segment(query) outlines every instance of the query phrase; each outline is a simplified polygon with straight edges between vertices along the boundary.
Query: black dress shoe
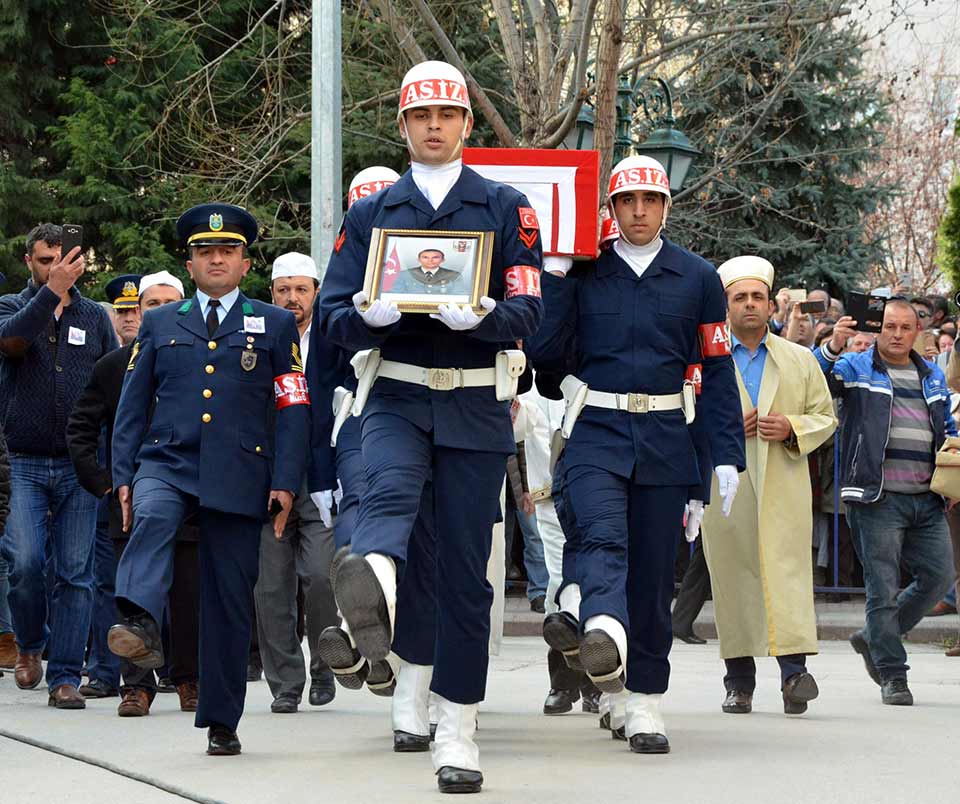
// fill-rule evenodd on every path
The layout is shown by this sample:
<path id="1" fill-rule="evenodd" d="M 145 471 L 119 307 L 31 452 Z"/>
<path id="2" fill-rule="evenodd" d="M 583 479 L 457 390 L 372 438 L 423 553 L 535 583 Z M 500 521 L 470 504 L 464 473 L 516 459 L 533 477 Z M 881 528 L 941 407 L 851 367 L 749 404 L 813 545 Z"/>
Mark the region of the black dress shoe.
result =
<path id="1" fill-rule="evenodd" d="M 749 692 L 732 689 L 727 691 L 725 699 L 722 705 L 722 710 L 725 713 L 738 714 L 746 714 L 752 712 L 752 700 L 753 694 Z"/>
<path id="2" fill-rule="evenodd" d="M 391 648 L 392 635 L 386 600 L 381 586 L 371 565 L 363 556 L 352 553 L 342 559 L 337 568 L 335 582 L 335 596 L 341 612 L 348 624 L 359 653 L 369 661 L 378 661 L 386 658 Z"/>
<path id="3" fill-rule="evenodd" d="M 648 754 L 662 754 L 671 752 L 669 742 L 666 736 L 658 733 L 639 733 L 631 736 L 629 741 L 631 751 L 635 753 Z"/>
<path id="4" fill-rule="evenodd" d="M 441 793 L 477 793 L 481 791 L 483 777 L 481 772 L 456 768 L 444 765 L 438 772 L 438 785 Z"/>
<path id="5" fill-rule="evenodd" d="M 592 629 L 586 633 L 580 643 L 580 659 L 590 679 L 601 691 L 613 694 L 621 692 L 624 688 L 624 672 L 616 643 L 611 636 L 601 629 Z"/>
<path id="6" fill-rule="evenodd" d="M 256 682 L 260 680 L 262 676 L 262 662 L 258 654 L 253 654 L 248 659 L 246 678 L 247 682 Z"/>
<path id="7" fill-rule="evenodd" d="M 545 595 L 540 595 L 532 599 L 529 603 L 531 611 L 537 613 L 545 613 Z"/>
<path id="8" fill-rule="evenodd" d="M 887 705 L 904 706 L 913 706 L 914 700 L 911 692 L 909 689 L 906 678 L 900 677 L 898 678 L 893 678 L 883 683 L 881 687 L 882 695 L 882 703 Z"/>
<path id="9" fill-rule="evenodd" d="M 698 636 L 692 631 L 685 633 L 680 633 L 674 632 L 674 638 L 678 639 L 687 644 L 700 645 L 706 644 L 708 641 Z"/>
<path id="10" fill-rule="evenodd" d="M 849 637 L 849 641 L 854 650 L 862 657 L 869 676 L 878 686 L 882 686 L 881 678 L 872 658 L 867 641 L 864 636 L 862 631 L 857 631 Z"/>
<path id="11" fill-rule="evenodd" d="M 141 615 L 125 618 L 119 623 L 112 626 L 108 631 L 108 647 L 114 654 L 127 659 L 136 666 L 146 669 L 157 669 L 164 664 L 161 635 L 156 624 L 147 613 Z"/>
<path id="12" fill-rule="evenodd" d="M 177 692 L 176 686 L 168 676 L 163 676 L 158 679 L 157 684 L 157 693 L 169 694 Z"/>
<path id="13" fill-rule="evenodd" d="M 802 714 L 806 712 L 808 701 L 813 700 L 818 697 L 819 691 L 814 677 L 809 672 L 800 672 L 789 677 L 784 683 L 782 694 L 785 714 Z"/>
<path id="14" fill-rule="evenodd" d="M 625 732 L 625 725 L 615 729 L 611 729 L 611 737 L 613 740 L 626 741 L 627 739 Z"/>
<path id="15" fill-rule="evenodd" d="M 235 731 L 229 729 L 223 726 L 215 725 L 208 728 L 208 743 L 207 754 L 214 756 L 222 756 L 239 755 L 241 752 L 241 744 Z"/>
<path id="16" fill-rule="evenodd" d="M 396 688 L 396 680 L 391 665 L 385 660 L 380 660 L 375 662 L 369 663 L 369 670 L 366 680 L 366 684 L 369 691 L 378 696 L 383 697 L 392 697 Z"/>
<path id="17" fill-rule="evenodd" d="M 78 692 L 85 698 L 98 699 L 102 698 L 115 697 L 119 695 L 118 689 L 113 687 L 104 681 L 99 679 L 95 679 L 79 687 Z"/>
<path id="18" fill-rule="evenodd" d="M 544 639 L 549 646 L 563 655 L 568 666 L 572 669 L 583 672 L 580 656 L 579 623 L 576 618 L 564 611 L 550 613 L 545 617 L 542 631 Z"/>
<path id="19" fill-rule="evenodd" d="M 428 735 L 418 735 L 399 730 L 394 730 L 394 744 L 393 748 L 394 752 L 402 753 L 411 752 L 426 752 L 430 750 L 430 745 L 431 737 Z"/>
<path id="20" fill-rule="evenodd" d="M 551 688 L 542 708 L 545 715 L 559 715 L 572 711 L 573 705 L 580 697 L 579 690 L 560 690 Z"/>
<path id="21" fill-rule="evenodd" d="M 599 699 L 600 695 L 599 690 L 595 692 L 587 693 L 582 693 L 581 710 L 586 713 L 597 714 L 599 713 Z"/>
<path id="22" fill-rule="evenodd" d="M 297 696 L 288 693 L 284 693 L 277 696 L 271 704 L 271 713 L 283 714 L 296 713 L 298 710 L 299 702 Z"/>
<path id="23" fill-rule="evenodd" d="M 334 674 L 331 670 L 326 670 L 313 679 L 312 677 L 309 693 L 309 703 L 313 706 L 322 706 L 328 704 L 334 700 L 336 693 L 336 685 L 334 679 Z"/>
<path id="24" fill-rule="evenodd" d="M 323 630 L 319 638 L 317 648 L 320 656 L 334 674 L 336 681 L 348 689 L 360 690 L 368 676 L 369 664 L 351 644 L 347 633 L 338 626 L 329 626 Z"/>

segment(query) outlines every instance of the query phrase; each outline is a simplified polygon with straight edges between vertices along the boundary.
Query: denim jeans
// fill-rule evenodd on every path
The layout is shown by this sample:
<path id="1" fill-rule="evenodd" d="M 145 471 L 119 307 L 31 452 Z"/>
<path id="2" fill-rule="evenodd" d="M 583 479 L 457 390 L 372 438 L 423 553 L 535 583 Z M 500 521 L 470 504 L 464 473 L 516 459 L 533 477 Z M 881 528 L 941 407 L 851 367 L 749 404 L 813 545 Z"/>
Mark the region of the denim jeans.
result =
<path id="1" fill-rule="evenodd" d="M 853 530 L 855 549 L 863 566 L 866 595 L 866 625 L 863 633 L 882 680 L 906 677 L 908 667 L 901 635 L 908 633 L 941 598 L 953 581 L 952 549 L 942 499 L 934 493 L 912 495 L 887 492 L 876 504 L 849 504 L 847 516 Z M 901 560 L 914 579 L 908 587 L 898 594 Z"/>
<path id="2" fill-rule="evenodd" d="M 98 501 L 98 514 L 95 533 L 93 605 L 92 610 L 87 669 L 90 680 L 100 680 L 116 690 L 120 682 L 120 658 L 110 651 L 107 645 L 107 633 L 110 627 L 119 620 L 115 600 L 116 557 L 113 542 L 109 534 L 108 497 Z"/>
<path id="3" fill-rule="evenodd" d="M 517 507 L 516 512 L 517 519 L 524 538 L 524 564 L 528 578 L 527 591 L 528 600 L 533 601 L 536 597 L 545 595 L 549 578 L 546 566 L 543 543 L 537 525 L 536 515 L 527 514 Z"/>
<path id="4" fill-rule="evenodd" d="M 23 653 L 39 653 L 48 647 L 47 684 L 51 690 L 62 684 L 79 685 L 81 668 L 89 631 L 93 594 L 93 550 L 97 500 L 80 486 L 69 458 L 32 456 L 11 453 L 11 512 L 2 544 L 2 556 L 10 563 L 10 585 L 9 602 L 16 628 L 17 644 Z M 48 609 L 44 575 L 48 538 L 54 557 L 55 583 L 48 617 Z"/>
<path id="5" fill-rule="evenodd" d="M 13 632 L 12 618 L 7 598 L 9 593 L 8 568 L 7 562 L 0 556 L 0 634 L 5 633 Z"/>

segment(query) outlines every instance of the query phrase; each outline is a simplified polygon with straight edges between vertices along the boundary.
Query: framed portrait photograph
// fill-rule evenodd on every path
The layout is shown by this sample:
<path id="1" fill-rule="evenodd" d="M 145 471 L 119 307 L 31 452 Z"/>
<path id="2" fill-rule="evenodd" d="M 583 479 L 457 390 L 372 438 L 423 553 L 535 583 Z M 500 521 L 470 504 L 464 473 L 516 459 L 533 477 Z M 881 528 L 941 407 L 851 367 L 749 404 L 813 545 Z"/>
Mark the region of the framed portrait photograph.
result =
<path id="1" fill-rule="evenodd" d="M 494 237 L 493 231 L 446 231 L 373 228 L 364 283 L 364 288 L 370 303 L 378 299 L 394 302 L 402 313 L 434 313 L 441 304 L 469 304 L 479 315 L 485 313 L 478 301 L 488 292 Z"/>

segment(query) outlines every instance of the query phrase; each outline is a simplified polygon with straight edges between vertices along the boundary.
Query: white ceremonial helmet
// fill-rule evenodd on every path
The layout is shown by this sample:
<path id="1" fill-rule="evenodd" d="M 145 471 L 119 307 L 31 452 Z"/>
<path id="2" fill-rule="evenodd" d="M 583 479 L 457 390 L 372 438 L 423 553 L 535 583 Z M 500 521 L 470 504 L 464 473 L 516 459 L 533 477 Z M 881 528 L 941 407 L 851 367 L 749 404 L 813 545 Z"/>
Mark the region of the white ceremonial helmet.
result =
<path id="1" fill-rule="evenodd" d="M 315 280 L 319 279 L 315 261 L 308 255 L 296 252 L 290 252 L 278 256 L 273 263 L 271 281 L 281 278 L 297 276 L 306 276 Z"/>
<path id="2" fill-rule="evenodd" d="M 641 192 L 650 191 L 659 193 L 665 196 L 665 200 L 660 228 L 657 237 L 665 226 L 671 205 L 669 178 L 666 170 L 660 162 L 648 156 L 636 155 L 624 158 L 613 169 L 608 187 L 607 204 L 612 218 L 614 217 L 613 196 L 626 192 Z"/>
<path id="3" fill-rule="evenodd" d="M 425 61 L 414 66 L 407 72 L 402 80 L 397 119 L 401 118 L 404 112 L 410 109 L 428 106 L 452 106 L 465 109 L 468 117 L 472 118 L 472 111 L 466 82 L 461 72 L 450 64 L 438 61 Z"/>
<path id="4" fill-rule="evenodd" d="M 620 237 L 620 232 L 618 224 L 615 217 L 607 206 L 603 206 L 600 211 L 600 239 L 599 246 L 601 250 Z"/>
<path id="5" fill-rule="evenodd" d="M 348 209 L 354 203 L 362 198 L 372 195 L 380 190 L 393 185 L 401 177 L 397 172 L 388 167 L 382 166 L 372 166 L 359 171 L 353 178 L 349 186 L 347 205 Z"/>
<path id="6" fill-rule="evenodd" d="M 772 292 L 775 272 L 773 265 L 767 260 L 757 256 L 744 255 L 729 259 L 719 266 L 718 271 L 724 290 L 736 282 L 747 279 L 758 280 L 766 284 Z"/>

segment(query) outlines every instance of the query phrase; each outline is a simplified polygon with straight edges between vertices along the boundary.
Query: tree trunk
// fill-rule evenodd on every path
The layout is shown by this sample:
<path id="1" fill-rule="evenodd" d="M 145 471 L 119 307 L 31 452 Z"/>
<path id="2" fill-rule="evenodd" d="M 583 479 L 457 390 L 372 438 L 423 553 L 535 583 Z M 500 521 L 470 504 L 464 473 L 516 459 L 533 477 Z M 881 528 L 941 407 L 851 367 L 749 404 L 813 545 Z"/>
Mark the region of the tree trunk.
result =
<path id="1" fill-rule="evenodd" d="M 624 16 L 623 0 L 604 0 L 604 10 L 597 54 L 597 84 L 594 131 L 594 146 L 600 153 L 600 176 L 601 188 L 606 186 L 613 164 L 613 152 L 616 129 L 616 104 L 618 83 L 619 61 L 622 48 Z"/>

